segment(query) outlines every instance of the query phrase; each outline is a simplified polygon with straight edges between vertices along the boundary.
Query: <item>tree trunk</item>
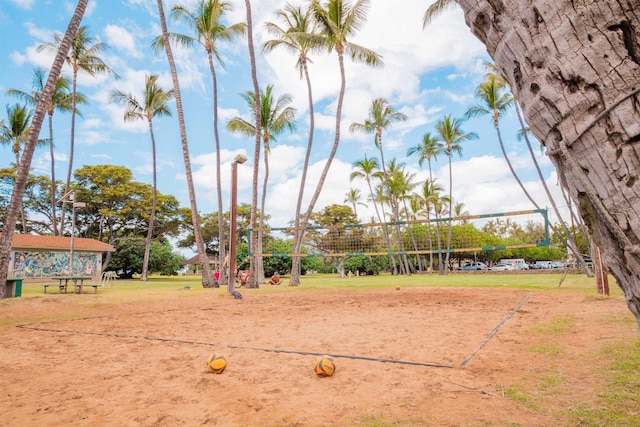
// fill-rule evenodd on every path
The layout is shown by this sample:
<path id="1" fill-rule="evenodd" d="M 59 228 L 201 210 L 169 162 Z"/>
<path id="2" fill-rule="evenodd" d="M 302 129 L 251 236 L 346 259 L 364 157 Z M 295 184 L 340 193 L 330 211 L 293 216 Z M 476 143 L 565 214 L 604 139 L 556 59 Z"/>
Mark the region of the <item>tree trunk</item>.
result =
<path id="1" fill-rule="evenodd" d="M 204 243 L 197 206 L 192 171 L 190 164 L 190 157 L 185 123 L 178 77 L 168 35 L 162 0 L 157 0 L 157 5 L 163 33 L 164 42 L 164 46 L 171 72 L 179 124 L 181 141 L 183 152 L 183 158 L 190 202 L 193 230 L 202 270 L 202 285 L 207 288 L 212 287 L 219 287 L 218 283 L 215 279 L 211 270 Z"/>
<path id="2" fill-rule="evenodd" d="M 300 218 L 301 208 L 308 169 L 313 142 L 315 124 L 314 119 L 314 109 L 311 83 L 308 71 L 307 62 L 305 58 L 302 62 L 307 87 L 307 91 L 309 106 L 309 134 L 304 164 L 296 207 L 295 221 L 294 244 L 293 254 L 299 254 L 300 252 L 304 235 L 304 230 L 300 229 Z M 301 256 L 294 256 L 292 259 L 292 268 L 290 277 L 289 286 L 297 286 L 300 284 L 301 262 Z"/>
<path id="3" fill-rule="evenodd" d="M 247 23 L 247 32 L 248 48 L 250 55 L 252 81 L 256 98 L 255 109 L 256 124 L 255 122 L 256 134 L 254 152 L 253 179 L 252 184 L 252 198 L 250 218 L 250 229 L 255 230 L 256 226 L 257 210 L 258 178 L 261 142 L 261 120 L 258 119 L 262 116 L 261 111 L 260 93 L 261 94 L 257 77 L 257 70 L 253 37 L 253 31 L 251 5 L 250 0 L 245 0 Z M 258 288 L 257 274 L 255 261 L 255 257 L 250 257 L 250 276 L 247 281 L 245 287 L 248 288 Z M 252 231 L 250 235 L 250 253 L 256 253 L 257 245 L 256 232 Z"/>
<path id="4" fill-rule="evenodd" d="M 590 231 L 594 241 L 602 250 L 605 265 L 623 290 L 627 304 L 640 326 L 640 213 L 638 172 L 640 165 L 637 144 L 640 140 L 640 18 L 637 1 L 627 0 L 523 0 L 508 3 L 501 0 L 457 0 L 465 13 L 465 19 L 475 35 L 487 46 L 488 52 L 509 81 L 533 133 L 545 145 L 547 152 L 557 169 L 560 180 L 577 202 L 579 211 Z"/>
<path id="5" fill-rule="evenodd" d="M 51 189 L 50 200 L 52 216 L 52 223 L 51 228 L 54 236 L 58 236 L 59 234 L 57 227 L 56 208 L 56 193 L 55 170 L 54 143 L 53 140 L 53 132 L 52 113 L 48 114 L 49 134 L 49 143 L 51 162 Z"/>
<path id="6" fill-rule="evenodd" d="M 153 178 L 153 192 L 152 207 L 150 216 L 145 244 L 145 250 L 143 260 L 143 265 L 141 277 L 141 281 L 148 281 L 148 267 L 150 255 L 150 248 L 152 240 L 155 216 L 157 205 L 157 172 L 156 149 L 152 121 L 151 119 L 148 122 L 150 132 L 152 147 Z"/>
<path id="7" fill-rule="evenodd" d="M 221 166 L 220 142 L 218 124 L 218 105 L 217 82 L 217 77 L 213 61 L 212 51 L 208 49 L 208 57 L 210 70 L 212 75 L 213 97 L 213 114 L 214 136 L 216 151 L 216 183 L 218 207 L 218 224 L 219 254 L 218 259 L 222 260 L 226 259 L 225 233 L 224 226 L 224 213 L 222 195 Z M 228 283 L 228 277 L 224 269 L 221 268 L 219 282 L 224 283 Z"/>

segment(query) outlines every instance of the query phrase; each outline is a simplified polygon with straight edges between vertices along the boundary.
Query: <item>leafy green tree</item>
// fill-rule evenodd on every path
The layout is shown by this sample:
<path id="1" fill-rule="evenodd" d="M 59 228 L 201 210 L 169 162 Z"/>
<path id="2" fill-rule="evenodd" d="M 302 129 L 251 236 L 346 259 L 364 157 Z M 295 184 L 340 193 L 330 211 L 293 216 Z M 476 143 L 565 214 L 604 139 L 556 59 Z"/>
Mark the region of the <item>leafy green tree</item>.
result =
<path id="1" fill-rule="evenodd" d="M 134 274 L 140 274 L 142 273 L 146 243 L 144 238 L 122 238 L 115 241 L 114 244 L 116 250 L 108 266 L 108 271 L 116 271 L 121 278 L 132 278 Z M 165 240 L 157 240 L 152 243 L 151 248 L 149 262 L 149 271 L 165 275 L 174 275 L 180 268 L 180 264 L 184 257 L 173 252 L 170 244 Z"/>
<path id="2" fill-rule="evenodd" d="M 81 235 L 93 238 L 113 244 L 119 238 L 139 237 L 147 234 L 150 221 L 150 213 L 153 200 L 154 190 L 151 185 L 134 181 L 130 170 L 122 166 L 104 165 L 79 167 L 74 173 L 75 181 L 73 185 L 77 200 L 86 202 L 86 207 L 76 210 L 77 222 Z M 154 238 L 178 235 L 184 211 L 180 209 L 178 201 L 172 196 L 165 196 L 158 192 L 156 218 L 153 235 Z M 105 262 L 109 263 L 109 253 Z"/>
<path id="3" fill-rule="evenodd" d="M 272 276 L 276 271 L 281 275 L 290 273 L 292 264 L 292 257 L 271 256 L 264 259 L 264 272 L 267 277 Z M 294 242 L 280 239 L 272 239 L 266 247 L 266 253 L 274 253 L 287 254 L 292 253 L 293 247 L 293 243 Z"/>
<path id="4" fill-rule="evenodd" d="M 157 85 L 158 75 L 146 75 L 145 82 L 144 98 L 141 103 L 132 93 L 127 94 L 118 90 L 113 91 L 111 95 L 112 101 L 125 106 L 124 121 L 147 120 L 151 140 L 153 173 L 153 200 L 147 235 L 143 266 L 141 280 L 147 281 L 147 272 L 149 260 L 149 254 L 153 232 L 153 227 L 157 203 L 157 172 L 156 149 L 155 138 L 153 130 L 153 119 L 157 117 L 171 116 L 171 112 L 167 103 L 173 98 L 173 90 L 167 91 Z"/>
<path id="5" fill-rule="evenodd" d="M 30 222 L 30 231 L 40 234 L 50 234 L 53 232 L 52 227 L 52 212 L 48 203 L 50 187 L 50 180 L 47 176 L 28 174 L 24 197 L 23 207 L 25 211 L 33 214 L 33 218 Z M 17 169 L 13 167 L 0 169 L 0 228 L 1 230 L 15 183 Z"/>
<path id="6" fill-rule="evenodd" d="M 353 211 L 349 206 L 345 205 L 332 204 L 313 214 L 312 217 L 313 225 L 321 227 L 330 227 L 325 233 L 319 233 L 315 231 L 310 232 L 317 248 L 323 252 L 328 253 L 341 253 L 350 251 L 355 243 L 362 240 L 362 229 L 349 229 L 341 227 L 331 227 L 336 225 L 340 226 L 346 224 L 357 224 L 358 220 Z M 337 258 L 337 268 L 341 277 L 344 275 L 344 257 Z"/>

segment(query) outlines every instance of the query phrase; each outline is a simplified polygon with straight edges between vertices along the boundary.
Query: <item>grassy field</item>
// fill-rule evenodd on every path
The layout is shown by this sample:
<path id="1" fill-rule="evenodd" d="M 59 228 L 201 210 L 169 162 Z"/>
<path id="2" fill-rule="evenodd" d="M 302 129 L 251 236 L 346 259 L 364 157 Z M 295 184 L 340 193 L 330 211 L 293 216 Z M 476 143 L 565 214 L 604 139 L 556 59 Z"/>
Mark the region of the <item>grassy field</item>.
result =
<path id="1" fill-rule="evenodd" d="M 594 279 L 582 274 L 568 274 L 559 287 L 562 274 L 521 274 L 483 273 L 454 273 L 447 275 L 415 274 L 411 276 L 396 276 L 385 274 L 374 276 L 349 277 L 340 278 L 334 274 L 317 274 L 303 276 L 299 287 L 288 287 L 288 276 L 283 276 L 284 285 L 276 286 L 261 285 L 258 289 L 239 289 L 248 292 L 302 292 L 325 289 L 378 289 L 393 288 L 397 286 L 406 287 L 451 287 L 494 288 L 507 287 L 516 289 L 554 292 L 566 290 L 595 294 L 596 287 Z M 168 296 L 188 286 L 193 293 L 204 292 L 211 293 L 212 289 L 202 289 L 200 276 L 151 276 L 149 281 L 143 282 L 138 279 L 123 280 L 119 279 L 112 282 L 112 287 L 98 290 L 99 294 L 107 291 L 109 295 L 145 299 Z M 43 280 L 33 281 L 26 279 L 23 284 L 22 297 L 33 297 L 43 294 L 42 283 L 51 283 Z M 622 297 L 622 292 L 610 278 L 611 296 Z M 219 290 L 221 296 L 226 295 L 226 286 L 221 286 Z M 51 287 L 47 292 L 52 292 Z"/>

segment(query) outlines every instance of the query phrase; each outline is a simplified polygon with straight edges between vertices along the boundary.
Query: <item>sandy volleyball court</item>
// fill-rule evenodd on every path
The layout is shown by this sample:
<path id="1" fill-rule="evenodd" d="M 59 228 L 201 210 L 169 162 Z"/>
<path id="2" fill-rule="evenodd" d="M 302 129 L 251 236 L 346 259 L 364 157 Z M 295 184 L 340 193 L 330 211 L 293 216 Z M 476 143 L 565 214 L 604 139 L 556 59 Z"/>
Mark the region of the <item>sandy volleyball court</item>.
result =
<path id="1" fill-rule="evenodd" d="M 371 291 L 325 290 L 290 292 L 285 288 L 278 292 L 258 290 L 244 291 L 244 300 L 235 300 L 220 290 L 176 291 L 176 297 L 119 303 L 105 299 L 103 294 L 60 295 L 4 300 L 0 310 L 0 331 L 4 367 L 0 374 L 0 425 L 172 426 L 179 425 L 256 426 L 406 425 L 429 426 L 487 425 L 555 426 L 568 424 L 568 409 L 580 402 L 590 402 L 603 384 L 594 373 L 607 361 L 599 353 L 604 345 L 638 337 L 637 328 L 621 299 L 590 296 L 572 292 L 532 292 L 504 289 L 408 288 Z M 316 353 L 336 355 L 337 372 L 333 377 L 321 378 L 312 373 Z M 204 366 L 207 356 L 214 351 L 225 353 L 231 362 L 222 375 L 209 374 Z M 535 406 L 514 399 L 506 392 L 515 386 L 537 391 L 539 399 Z M 559 390 L 544 389 L 540 380 L 551 375 L 563 379 Z"/>

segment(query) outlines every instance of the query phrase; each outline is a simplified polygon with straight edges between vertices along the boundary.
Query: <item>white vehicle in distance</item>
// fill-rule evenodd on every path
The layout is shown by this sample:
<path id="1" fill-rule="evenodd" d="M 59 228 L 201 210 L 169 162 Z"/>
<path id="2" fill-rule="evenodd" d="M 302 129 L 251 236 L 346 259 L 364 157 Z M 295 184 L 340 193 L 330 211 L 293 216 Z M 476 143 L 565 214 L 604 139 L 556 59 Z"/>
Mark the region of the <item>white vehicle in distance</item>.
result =
<path id="1" fill-rule="evenodd" d="M 502 264 L 509 264 L 513 266 L 515 270 L 525 270 L 529 269 L 529 268 L 528 264 L 523 260 L 525 259 L 501 259 L 500 262 Z"/>
<path id="2" fill-rule="evenodd" d="M 499 263 L 489 268 L 489 270 L 494 271 L 512 271 L 516 269 L 513 265 L 505 263 Z"/>

